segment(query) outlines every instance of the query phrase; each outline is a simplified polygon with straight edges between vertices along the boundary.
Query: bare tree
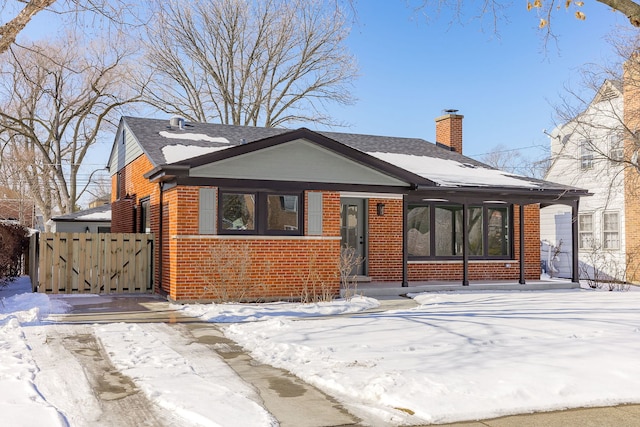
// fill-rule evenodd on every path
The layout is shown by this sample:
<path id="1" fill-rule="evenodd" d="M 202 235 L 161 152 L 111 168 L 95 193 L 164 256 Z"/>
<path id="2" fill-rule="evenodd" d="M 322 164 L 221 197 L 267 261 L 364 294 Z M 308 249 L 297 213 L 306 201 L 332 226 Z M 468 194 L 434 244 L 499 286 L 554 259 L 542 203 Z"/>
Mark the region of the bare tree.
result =
<path id="1" fill-rule="evenodd" d="M 53 4 L 56 0 L 30 0 L 32 1 L 25 2 L 22 8 L 14 17 L 4 24 L 0 25 L 0 53 L 6 52 L 15 41 L 18 34 L 22 31 L 35 15 Z M 5 7 L 7 2 L 3 2 Z"/>
<path id="2" fill-rule="evenodd" d="M 640 34 L 635 30 L 618 29 L 609 35 L 609 42 L 615 53 L 615 57 L 610 63 L 596 64 L 586 64 L 580 71 L 580 80 L 578 88 L 566 87 L 566 92 L 555 109 L 557 123 L 561 123 L 554 137 L 560 142 L 559 147 L 564 147 L 570 139 L 582 145 L 575 150 L 564 150 L 555 154 L 577 159 L 586 155 L 587 161 L 612 163 L 624 168 L 637 168 L 639 161 L 636 154 L 640 148 L 640 106 L 633 101 L 640 92 L 640 59 L 637 54 L 640 44 Z"/>
<path id="3" fill-rule="evenodd" d="M 439 13 L 444 10 L 453 11 L 456 19 L 461 19 L 463 8 L 467 7 L 467 12 L 474 17 L 484 17 L 488 15 L 493 22 L 494 29 L 498 27 L 498 22 L 508 16 L 507 9 L 512 3 L 502 0 L 483 0 L 473 4 L 459 0 L 418 0 L 414 1 L 406 0 L 409 4 L 414 4 L 414 8 L 425 13 Z M 583 10 L 584 0 L 528 0 L 521 5 L 531 11 L 535 11 L 539 22 L 539 27 L 550 32 L 553 18 L 564 11 L 572 12 L 576 19 L 581 20 L 587 19 L 587 15 Z M 632 0 L 595 0 L 604 6 L 603 11 L 607 10 L 622 13 L 628 18 L 631 25 L 635 27 L 640 27 L 640 3 Z"/>
<path id="4" fill-rule="evenodd" d="M 310 121 L 335 125 L 323 110 L 326 103 L 348 104 L 353 101 L 348 88 L 357 74 L 353 57 L 347 52 L 345 41 L 349 31 L 346 17 L 339 4 L 317 0 L 221 0 L 217 1 L 195 0 L 186 9 L 181 1 L 171 0 L 157 4 L 157 20 L 149 29 L 147 47 L 147 62 L 154 75 L 145 93 L 145 101 L 164 112 L 181 115 L 192 121 L 218 121 L 226 124 L 276 126 L 295 121 Z"/>
<path id="5" fill-rule="evenodd" d="M 511 173 L 536 178 L 542 178 L 545 174 L 548 167 L 549 159 L 547 150 L 543 147 L 535 147 L 544 152 L 536 157 L 526 156 L 521 148 L 511 149 L 501 144 L 499 144 L 490 151 L 480 157 L 480 161 L 500 170 Z"/>
<path id="6" fill-rule="evenodd" d="M 4 16 L 11 17 L 5 23 L 0 22 L 0 54 L 4 53 L 15 43 L 18 36 L 37 14 L 48 13 L 50 17 L 67 17 L 65 25 L 74 25 L 78 27 L 86 26 L 87 32 L 93 31 L 99 23 L 116 28 L 122 26 L 139 25 L 143 20 L 140 7 L 135 3 L 129 3 L 125 0 L 18 0 L 5 0 L 0 3 L 0 10 Z"/>
<path id="7" fill-rule="evenodd" d="M 10 55 L 0 69 L 0 146 L 4 149 L 0 153 L 0 167 L 9 168 L 13 165 L 12 178 L 25 184 L 46 222 L 54 212 L 67 213 L 77 210 L 77 203 L 91 181 L 82 186 L 78 186 L 78 176 L 88 151 L 98 140 L 102 131 L 113 125 L 119 116 L 118 108 L 137 100 L 138 96 L 127 88 L 126 83 L 131 72 L 131 51 L 126 51 L 118 40 L 112 40 L 117 50 L 100 41 L 84 45 L 70 33 L 67 39 L 33 45 L 28 48 L 13 47 Z"/>

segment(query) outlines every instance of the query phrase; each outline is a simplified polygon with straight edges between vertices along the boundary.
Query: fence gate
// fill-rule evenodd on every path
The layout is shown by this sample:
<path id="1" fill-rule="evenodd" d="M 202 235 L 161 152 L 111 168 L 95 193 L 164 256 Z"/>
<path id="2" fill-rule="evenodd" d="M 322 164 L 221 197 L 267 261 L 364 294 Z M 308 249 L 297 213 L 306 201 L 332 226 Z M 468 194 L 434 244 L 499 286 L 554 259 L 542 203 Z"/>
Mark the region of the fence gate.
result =
<path id="1" fill-rule="evenodd" d="M 86 233 L 41 233 L 38 240 L 34 235 L 32 242 L 30 274 L 34 291 L 49 293 L 90 293 L 94 294 L 111 293 L 147 293 L 153 290 L 153 234 L 115 233 L 98 234 Z"/>

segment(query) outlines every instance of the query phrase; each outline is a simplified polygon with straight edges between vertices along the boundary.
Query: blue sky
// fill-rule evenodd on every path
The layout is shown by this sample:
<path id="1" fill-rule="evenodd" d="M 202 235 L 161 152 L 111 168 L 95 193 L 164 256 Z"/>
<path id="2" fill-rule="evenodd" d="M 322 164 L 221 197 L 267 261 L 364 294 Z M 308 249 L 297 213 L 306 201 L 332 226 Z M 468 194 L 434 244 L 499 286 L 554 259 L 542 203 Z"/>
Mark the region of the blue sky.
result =
<path id="1" fill-rule="evenodd" d="M 434 142 L 435 135 L 434 118 L 442 114 L 443 109 L 454 108 L 464 115 L 464 154 L 479 155 L 500 144 L 510 148 L 520 148 L 548 144 L 548 139 L 541 130 L 554 128 L 554 105 L 558 103 L 566 85 L 579 83 L 578 69 L 586 63 L 600 63 L 613 53 L 603 38 L 618 25 L 627 25 L 623 15 L 595 2 L 585 5 L 586 21 L 579 21 L 562 9 L 555 16 L 554 29 L 559 37 L 558 43 L 550 42 L 545 50 L 536 12 L 527 12 L 525 0 L 520 0 L 506 11 L 510 22 L 500 21 L 497 36 L 489 19 L 451 24 L 451 16 L 432 16 L 429 21 L 406 6 L 404 1 L 371 0 L 357 2 L 357 20 L 348 44 L 359 62 L 360 76 L 353 89 L 359 102 L 352 106 L 334 109 L 335 115 L 351 123 L 350 131 L 357 133 L 418 137 Z M 524 154 L 535 156 L 541 154 L 539 149 L 525 149 Z"/>

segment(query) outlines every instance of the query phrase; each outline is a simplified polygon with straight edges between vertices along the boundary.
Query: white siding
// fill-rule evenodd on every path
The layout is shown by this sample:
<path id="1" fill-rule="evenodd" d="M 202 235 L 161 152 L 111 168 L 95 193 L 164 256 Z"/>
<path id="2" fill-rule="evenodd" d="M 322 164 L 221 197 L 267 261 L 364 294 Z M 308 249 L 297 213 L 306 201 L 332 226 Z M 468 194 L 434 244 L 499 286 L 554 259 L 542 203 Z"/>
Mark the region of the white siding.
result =
<path id="1" fill-rule="evenodd" d="M 121 122 L 111 154 L 109 161 L 109 171 L 112 176 L 138 157 L 143 154 L 142 148 L 133 134 L 123 121 Z"/>
<path id="2" fill-rule="evenodd" d="M 579 213 L 593 213 L 594 238 L 596 246 L 603 243 L 603 212 L 618 212 L 620 225 L 620 249 L 607 251 L 603 254 L 608 260 L 603 263 L 613 276 L 625 262 L 624 212 L 624 176 L 621 165 L 606 158 L 610 153 L 610 138 L 621 126 L 620 120 L 622 107 L 622 96 L 612 100 L 593 104 L 579 117 L 579 121 L 571 122 L 554 130 L 551 140 L 552 164 L 545 178 L 550 181 L 587 189 L 593 196 L 580 198 Z M 558 216 L 562 208 L 549 208 L 541 209 L 541 240 L 548 240 L 552 244 L 568 234 L 563 229 L 571 226 L 562 215 Z M 581 169 L 581 143 L 586 140 L 592 141 L 594 148 L 593 168 Z M 594 255 L 581 250 L 579 256 L 581 263 L 594 264 Z"/>

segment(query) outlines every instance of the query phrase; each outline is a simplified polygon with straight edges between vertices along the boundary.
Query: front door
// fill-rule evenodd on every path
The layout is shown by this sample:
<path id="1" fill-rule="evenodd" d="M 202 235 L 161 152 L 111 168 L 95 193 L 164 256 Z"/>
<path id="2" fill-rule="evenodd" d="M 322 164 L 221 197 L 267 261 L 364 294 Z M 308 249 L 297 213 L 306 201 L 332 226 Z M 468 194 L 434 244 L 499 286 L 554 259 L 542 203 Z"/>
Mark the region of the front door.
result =
<path id="1" fill-rule="evenodd" d="M 355 252 L 355 256 L 361 261 L 365 259 L 365 206 L 364 199 L 342 198 L 341 201 L 341 248 L 351 249 Z M 352 269 L 351 275 L 364 275 L 364 262 L 356 262 Z"/>

